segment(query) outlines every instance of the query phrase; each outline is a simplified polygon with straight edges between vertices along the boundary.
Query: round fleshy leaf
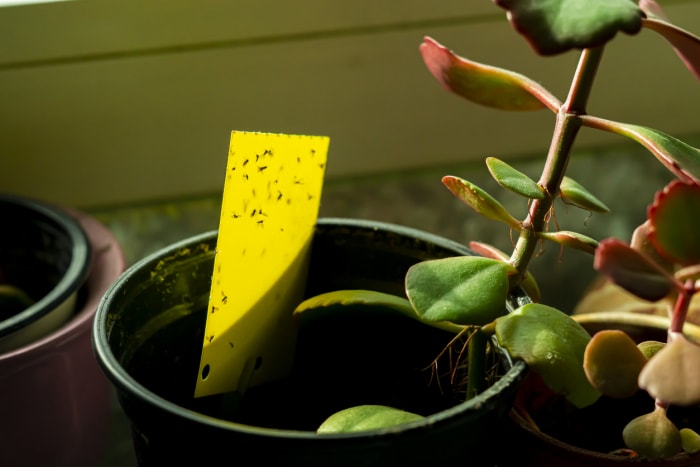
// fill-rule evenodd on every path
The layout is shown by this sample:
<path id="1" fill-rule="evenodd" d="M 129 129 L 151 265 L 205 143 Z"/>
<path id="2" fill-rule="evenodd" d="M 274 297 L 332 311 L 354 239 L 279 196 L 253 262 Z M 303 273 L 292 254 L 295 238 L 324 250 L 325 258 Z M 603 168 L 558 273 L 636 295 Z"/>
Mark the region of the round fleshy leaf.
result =
<path id="1" fill-rule="evenodd" d="M 664 342 L 654 341 L 643 341 L 636 345 L 640 351 L 645 357 L 648 361 L 651 358 L 660 350 L 666 345 Z"/>
<path id="2" fill-rule="evenodd" d="M 612 280 L 611 281 L 640 298 L 651 301 L 657 301 L 667 296 L 672 290 L 675 284 L 672 278 L 662 270 L 645 255 L 626 244 L 616 239 L 606 239 L 600 242 L 595 252 L 594 268 Z"/>
<path id="3" fill-rule="evenodd" d="M 583 209 L 595 212 L 605 213 L 609 212 L 609 208 L 601 201 L 579 183 L 566 175 L 562 180 L 560 187 L 561 197 L 567 202 L 575 205 Z"/>
<path id="4" fill-rule="evenodd" d="M 523 359 L 534 372 L 538 373 L 549 388 L 556 393 L 564 395 L 575 407 L 584 407 L 594 403 L 601 395 L 589 382 L 583 370 L 584 351 L 591 337 L 583 327 L 569 316 L 554 308 L 540 304 L 527 304 L 496 320 L 495 330 L 498 341 L 515 358 Z"/>
<path id="5" fill-rule="evenodd" d="M 586 348 L 584 355 L 584 370 L 589 380 L 595 388 L 608 397 L 617 398 L 630 397 L 638 391 L 639 387 L 637 382 L 640 371 L 646 363 L 647 359 L 634 342 L 626 333 L 618 330 L 604 330 L 596 333 L 591 339 Z"/>
<path id="6" fill-rule="evenodd" d="M 700 435 L 692 429 L 688 428 L 682 428 L 680 432 L 682 443 L 683 450 L 690 454 L 694 454 L 700 451 Z"/>
<path id="7" fill-rule="evenodd" d="M 470 182 L 455 176 L 446 176 L 442 178 L 443 184 L 458 198 L 481 215 L 487 218 L 505 223 L 512 228 L 519 230 L 521 226 L 520 222 L 508 212 L 502 204 L 481 188 Z"/>
<path id="8" fill-rule="evenodd" d="M 682 406 L 688 406 L 700 403 L 700 379 L 697 375 L 698 368 L 700 368 L 700 346 L 690 341 L 679 333 L 672 333 L 668 343 L 651 358 L 641 372 L 638 380 L 640 388 L 646 390 L 652 397 L 670 404 Z"/>
<path id="9" fill-rule="evenodd" d="M 493 0 L 496 4 L 509 11 L 508 17 L 514 28 L 525 37 L 529 44 L 541 55 L 553 55 L 573 49 L 591 48 L 602 45 L 614 37 L 618 30 L 633 35 L 641 29 L 643 14 L 634 0 L 586 0 L 585 5 L 579 0 Z"/>
<path id="10" fill-rule="evenodd" d="M 464 256 L 425 261 L 412 266 L 406 276 L 406 290 L 408 298 L 421 319 L 432 321 L 448 321 L 459 324 L 480 326 L 489 323 L 505 313 L 505 302 L 509 289 L 509 275 L 516 272 L 515 268 L 509 264 L 498 260 L 474 256 Z"/>
<path id="11" fill-rule="evenodd" d="M 635 451 L 641 456 L 653 459 L 658 459 L 671 457 L 681 452 L 682 445 L 680 433 L 678 429 L 668 418 L 664 409 L 657 405 L 653 412 L 637 417 L 628 423 L 623 430 L 623 438 L 627 447 Z"/>
<path id="12" fill-rule="evenodd" d="M 318 434 L 345 433 L 381 429 L 419 420 L 425 417 L 420 415 L 386 406 L 378 405 L 363 405 L 342 410 L 333 414 L 324 421 L 317 429 Z"/>
<path id="13" fill-rule="evenodd" d="M 445 89 L 478 104 L 503 110 L 516 110 L 521 111 L 542 109 L 546 105 L 554 110 L 560 106 L 560 102 L 538 83 L 524 76 L 511 71 L 472 61 L 457 55 L 430 37 L 426 37 L 419 49 L 425 64 L 431 73 Z"/>
<path id="14" fill-rule="evenodd" d="M 681 265 L 688 265 L 700 263 L 700 243 L 697 238 L 700 231 L 700 185 L 685 183 L 675 179 L 663 189 L 656 193 L 653 204 L 648 208 L 648 216 L 651 227 L 649 235 L 651 241 L 660 254 Z"/>
<path id="15" fill-rule="evenodd" d="M 503 187 L 527 198 L 536 199 L 544 199 L 544 191 L 536 182 L 526 175 L 501 160 L 494 157 L 488 157 L 486 160 L 487 167 L 493 178 Z"/>

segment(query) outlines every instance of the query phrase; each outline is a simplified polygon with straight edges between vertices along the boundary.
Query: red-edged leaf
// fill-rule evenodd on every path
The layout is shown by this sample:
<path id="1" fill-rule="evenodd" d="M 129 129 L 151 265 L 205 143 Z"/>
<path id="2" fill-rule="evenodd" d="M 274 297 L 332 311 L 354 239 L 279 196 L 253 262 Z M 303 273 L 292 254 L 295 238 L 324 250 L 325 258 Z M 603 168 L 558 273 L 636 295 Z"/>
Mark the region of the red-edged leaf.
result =
<path id="1" fill-rule="evenodd" d="M 654 301 L 660 300 L 669 294 L 675 284 L 672 279 L 655 265 L 648 257 L 621 241 L 616 239 L 607 239 L 600 242 L 595 252 L 594 267 L 603 274 L 607 276 L 615 283 L 626 290 L 643 299 Z"/>
<path id="2" fill-rule="evenodd" d="M 538 237 L 552 241 L 561 245 L 565 246 L 592 254 L 594 253 L 599 243 L 593 238 L 571 231 L 558 231 L 556 232 L 537 232 Z"/>
<path id="3" fill-rule="evenodd" d="M 479 63 L 460 57 L 430 37 L 426 37 L 419 49 L 425 64 L 430 72 L 441 84 L 445 89 L 478 104 L 504 110 L 538 110 L 546 106 L 555 111 L 561 104 L 552 94 L 536 82 L 525 76 L 503 69 Z"/>
<path id="4" fill-rule="evenodd" d="M 657 192 L 654 201 L 648 210 L 648 216 L 651 226 L 649 237 L 654 246 L 661 255 L 683 266 L 700 263 L 700 185 L 673 180 L 664 189 Z"/>
<path id="5" fill-rule="evenodd" d="M 520 229 L 521 225 L 519 221 L 509 213 L 503 205 L 485 191 L 472 183 L 455 176 L 445 176 L 442 180 L 443 184 L 458 198 L 484 217 L 502 222 L 515 229 Z"/>
<path id="6" fill-rule="evenodd" d="M 658 130 L 641 126 L 618 122 L 587 115 L 582 115 L 581 120 L 583 125 L 589 127 L 625 136 L 643 145 L 664 165 L 681 180 L 693 180 L 700 181 L 700 150 L 676 138 Z"/>
<path id="7" fill-rule="evenodd" d="M 648 18 L 643 20 L 643 26 L 660 34 L 671 44 L 681 60 L 692 74 L 698 79 L 700 79 L 700 38 L 687 31 L 659 18 Z"/>
<path id="8" fill-rule="evenodd" d="M 631 242 L 630 244 L 632 248 L 644 254 L 658 266 L 665 270 L 672 275 L 676 265 L 669 259 L 661 255 L 650 239 L 650 233 L 652 229 L 651 222 L 647 219 L 645 222 L 635 228 L 633 232 Z"/>

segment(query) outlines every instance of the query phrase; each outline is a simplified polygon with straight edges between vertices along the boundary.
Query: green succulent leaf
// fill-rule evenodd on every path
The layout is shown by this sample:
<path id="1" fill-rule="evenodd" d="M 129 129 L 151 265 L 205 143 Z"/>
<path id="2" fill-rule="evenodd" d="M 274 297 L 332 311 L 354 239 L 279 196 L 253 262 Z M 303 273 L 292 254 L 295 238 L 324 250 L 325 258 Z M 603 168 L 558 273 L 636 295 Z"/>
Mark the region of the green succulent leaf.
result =
<path id="1" fill-rule="evenodd" d="M 651 459 L 663 459 L 671 457 L 679 453 L 682 447 L 682 442 L 680 433 L 678 429 L 668 418 L 666 414 L 666 410 L 657 405 L 652 412 L 638 417 L 629 422 L 623 430 L 623 439 L 628 448 L 632 449 L 642 456 Z"/>
<path id="2" fill-rule="evenodd" d="M 492 245 L 486 243 L 475 241 L 471 241 L 469 244 L 470 248 L 476 253 L 482 256 L 506 262 L 509 261 L 509 257 L 506 253 Z M 528 270 L 524 276 L 520 285 L 533 302 L 539 302 L 541 299 L 541 293 L 538 285 L 533 275 Z"/>
<path id="3" fill-rule="evenodd" d="M 560 231 L 556 232 L 537 232 L 538 237 L 572 248 L 592 254 L 594 253 L 598 245 L 598 241 L 590 237 L 571 231 Z"/>
<path id="4" fill-rule="evenodd" d="M 526 175 L 501 160 L 494 157 L 487 157 L 486 162 L 489 171 L 498 184 L 507 189 L 527 198 L 536 199 L 542 199 L 545 197 L 543 188 L 539 186 L 536 182 Z"/>
<path id="5" fill-rule="evenodd" d="M 604 213 L 609 212 L 609 208 L 601 201 L 579 183 L 567 176 L 564 176 L 560 185 L 560 192 L 562 197 L 565 201 L 573 204 L 583 209 L 595 212 Z"/>
<path id="6" fill-rule="evenodd" d="M 363 405 L 342 410 L 333 414 L 322 423 L 317 430 L 318 434 L 345 433 L 381 429 L 419 420 L 425 417 L 420 415 L 394 408 L 380 405 Z"/>
<path id="7" fill-rule="evenodd" d="M 650 224 L 649 239 L 662 256 L 680 265 L 692 265 L 700 263 L 700 242 L 698 238 L 700 231 L 700 185 L 673 180 L 664 189 L 657 192 L 653 202 L 647 211 Z"/>
<path id="8" fill-rule="evenodd" d="M 683 450 L 690 454 L 694 454 L 700 451 L 700 434 L 689 428 L 681 428 L 680 433 L 682 442 Z"/>
<path id="9" fill-rule="evenodd" d="M 538 83 L 525 76 L 503 69 L 475 62 L 459 56 L 430 37 L 425 37 L 419 49 L 426 66 L 431 73 L 445 89 L 478 104 L 503 110 L 520 111 L 538 110 L 547 107 L 555 111 L 560 105 L 559 101 Z"/>
<path id="10" fill-rule="evenodd" d="M 655 264 L 649 257 L 617 239 L 605 239 L 599 243 L 594 259 L 594 268 L 609 278 L 616 284 L 640 298 L 651 301 L 657 301 L 667 296 L 676 285 L 672 278 Z"/>
<path id="11" fill-rule="evenodd" d="M 600 397 L 600 393 L 590 384 L 583 369 L 584 351 L 591 337 L 581 325 L 566 314 L 554 308 L 540 304 L 527 304 L 496 320 L 495 330 L 498 341 L 515 358 L 523 359 L 533 371 L 539 374 L 548 387 L 556 393 L 564 395 L 571 403 L 580 408 L 590 405 Z"/>
<path id="12" fill-rule="evenodd" d="M 580 0 L 494 0 L 494 3 L 508 11 L 508 18 L 515 30 L 522 34 L 534 50 L 541 55 L 550 55 L 557 54 L 573 49 L 591 48 L 602 45 L 611 39 L 620 31 L 629 34 L 636 34 L 641 28 L 644 14 L 634 0 L 588 0 L 584 2 Z"/>
<path id="13" fill-rule="evenodd" d="M 515 268 L 507 263 L 497 260 L 475 256 L 464 256 L 425 261 L 412 266 L 406 276 L 406 293 L 413 307 L 422 319 L 432 321 L 447 321 L 459 324 L 480 326 L 489 323 L 505 313 L 505 302 L 509 289 L 509 275 L 516 272 Z"/>
<path id="14" fill-rule="evenodd" d="M 664 342 L 648 340 L 640 342 L 637 346 L 640 351 L 645 357 L 647 360 L 654 356 L 657 352 L 663 348 L 667 344 Z"/>
<path id="15" fill-rule="evenodd" d="M 470 182 L 455 176 L 446 176 L 442 178 L 443 184 L 458 198 L 481 215 L 487 218 L 505 223 L 512 228 L 519 230 L 521 226 L 520 222 L 513 216 L 509 213 L 503 205 L 484 190 Z"/>
<path id="16" fill-rule="evenodd" d="M 700 150 L 674 137 L 655 129 L 612 121 L 584 114 L 581 119 L 583 125 L 593 128 L 618 134 L 629 138 L 639 143 L 649 150 L 667 169 L 681 179 L 700 181 Z"/>
<path id="17" fill-rule="evenodd" d="M 337 290 L 316 295 L 305 300 L 297 306 L 293 313 L 294 318 L 300 326 L 315 320 L 324 318 L 333 315 L 349 313 L 366 313 L 370 317 L 379 313 L 401 315 L 414 319 L 421 320 L 407 298 L 370 290 Z M 426 322 L 430 325 L 456 333 L 462 331 L 461 327 L 450 323 Z"/>

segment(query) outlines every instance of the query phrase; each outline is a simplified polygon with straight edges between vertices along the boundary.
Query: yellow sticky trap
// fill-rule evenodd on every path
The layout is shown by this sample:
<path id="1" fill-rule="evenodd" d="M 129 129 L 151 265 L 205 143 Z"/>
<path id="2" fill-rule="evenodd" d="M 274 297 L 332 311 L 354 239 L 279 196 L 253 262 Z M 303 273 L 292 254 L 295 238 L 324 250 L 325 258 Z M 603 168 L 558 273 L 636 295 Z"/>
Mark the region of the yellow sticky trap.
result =
<path id="1" fill-rule="evenodd" d="M 329 142 L 329 137 L 255 133 L 234 131 L 231 136 L 204 340 L 195 397 L 235 391 L 243 392 L 247 387 L 283 377 L 291 369 L 296 335 L 292 315 L 294 308 L 303 298 L 310 246 L 319 208 Z"/>

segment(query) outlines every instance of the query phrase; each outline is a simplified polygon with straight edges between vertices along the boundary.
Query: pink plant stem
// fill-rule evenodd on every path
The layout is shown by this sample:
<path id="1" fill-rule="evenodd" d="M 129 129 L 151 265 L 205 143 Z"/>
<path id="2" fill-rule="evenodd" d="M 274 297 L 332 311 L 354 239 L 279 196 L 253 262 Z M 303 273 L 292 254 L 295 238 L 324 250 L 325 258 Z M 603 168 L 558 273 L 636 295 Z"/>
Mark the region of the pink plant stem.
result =
<path id="1" fill-rule="evenodd" d="M 674 304 L 671 316 L 671 321 L 669 329 L 669 338 L 671 338 L 671 333 L 681 333 L 685 322 L 692 298 L 696 290 L 695 284 L 694 280 L 688 279 L 683 285 Z"/>

